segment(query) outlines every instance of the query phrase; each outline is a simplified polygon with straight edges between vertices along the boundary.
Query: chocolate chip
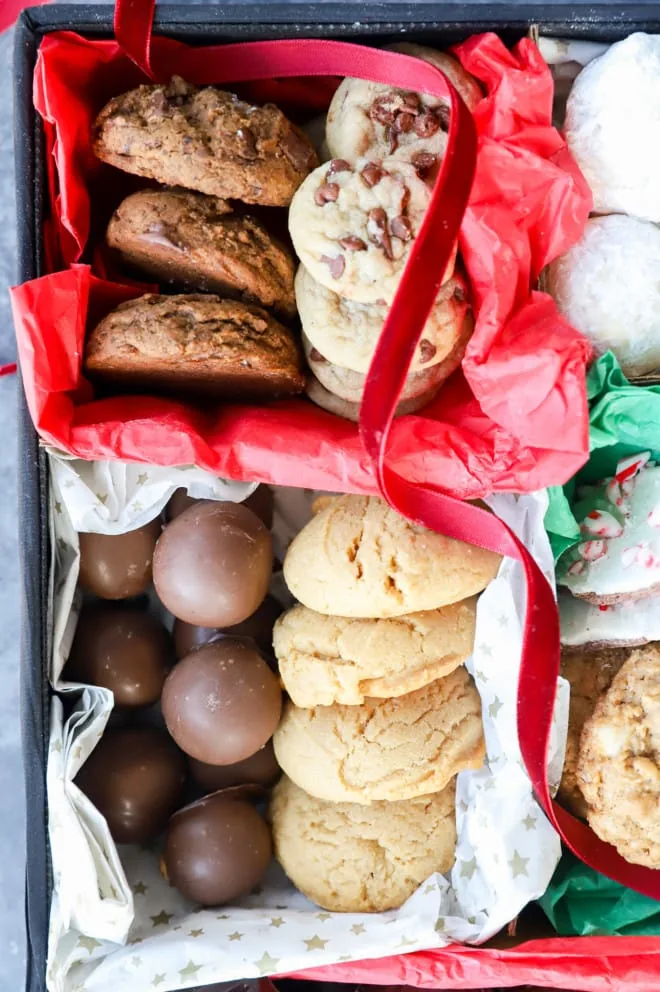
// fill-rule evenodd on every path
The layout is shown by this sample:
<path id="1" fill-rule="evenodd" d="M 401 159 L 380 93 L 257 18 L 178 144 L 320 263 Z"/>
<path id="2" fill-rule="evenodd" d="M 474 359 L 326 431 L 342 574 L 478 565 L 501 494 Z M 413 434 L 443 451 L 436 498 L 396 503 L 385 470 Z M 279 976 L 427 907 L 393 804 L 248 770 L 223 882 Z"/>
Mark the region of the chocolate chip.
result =
<path id="1" fill-rule="evenodd" d="M 192 87 L 180 76 L 172 76 L 172 77 L 166 89 L 166 93 L 168 97 L 180 97 L 187 96 L 192 91 Z"/>
<path id="2" fill-rule="evenodd" d="M 307 173 L 317 162 L 315 154 L 313 149 L 305 137 L 300 136 L 295 130 L 291 129 L 280 139 L 281 150 L 295 171 Z"/>
<path id="3" fill-rule="evenodd" d="M 333 279 L 339 279 L 345 271 L 345 258 L 341 255 L 331 257 L 324 255 L 319 260 L 325 264 L 327 264 L 331 275 Z"/>
<path id="4" fill-rule="evenodd" d="M 453 298 L 458 302 L 465 302 L 466 298 L 465 290 L 463 286 L 459 284 L 455 288 L 453 292 Z"/>
<path id="5" fill-rule="evenodd" d="M 386 95 L 379 97 L 373 102 L 368 112 L 368 116 L 373 120 L 384 125 L 390 125 L 394 122 L 395 116 L 395 107 L 393 106 L 391 93 Z"/>
<path id="6" fill-rule="evenodd" d="M 403 103 L 407 111 L 413 113 L 419 112 L 421 103 L 418 93 L 410 92 L 403 95 Z"/>
<path id="7" fill-rule="evenodd" d="M 381 207 L 371 209 L 368 214 L 367 231 L 369 240 L 378 247 L 389 260 L 393 260 L 394 256 L 392 250 L 391 240 L 387 227 L 387 215 L 385 210 Z"/>
<path id="8" fill-rule="evenodd" d="M 314 347 L 312 347 L 309 354 L 309 360 L 321 364 L 327 364 L 328 360 Z"/>
<path id="9" fill-rule="evenodd" d="M 392 126 L 387 126 L 384 131 L 384 139 L 388 144 L 390 154 L 393 154 L 396 150 L 398 146 L 398 134 L 394 125 Z"/>
<path id="10" fill-rule="evenodd" d="M 409 133 L 413 128 L 415 121 L 415 116 L 409 113 L 400 113 L 396 118 L 393 126 L 396 131 L 402 133 Z"/>
<path id="11" fill-rule="evenodd" d="M 377 164 L 370 162 L 361 170 L 360 175 L 365 184 L 369 187 L 372 187 L 379 183 L 383 176 L 383 171 Z"/>
<path id="12" fill-rule="evenodd" d="M 251 160 L 258 158 L 258 151 L 255 136 L 251 129 L 247 127 L 241 127 L 235 132 L 239 143 L 239 147 L 238 152 L 241 158 Z"/>
<path id="13" fill-rule="evenodd" d="M 338 239 L 341 247 L 349 251 L 363 251 L 367 249 L 366 243 L 359 237 L 353 235 Z"/>
<path id="14" fill-rule="evenodd" d="M 440 122 L 431 112 L 427 111 L 416 118 L 414 126 L 415 133 L 421 138 L 426 138 L 430 137 L 440 129 Z"/>
<path id="15" fill-rule="evenodd" d="M 323 206 L 328 202 L 334 202 L 338 199 L 340 188 L 337 184 L 327 182 L 320 185 L 315 192 L 314 197 L 315 203 L 319 206 Z"/>
<path id="16" fill-rule="evenodd" d="M 335 174 L 346 171 L 352 171 L 352 167 L 346 160 L 340 159 L 333 159 L 330 163 L 326 175 L 326 180 L 330 179 Z"/>
<path id="17" fill-rule="evenodd" d="M 434 114 L 437 119 L 438 120 L 443 131 L 447 132 L 449 128 L 450 116 L 450 108 L 445 104 L 440 104 L 434 109 Z"/>
<path id="18" fill-rule="evenodd" d="M 412 231 L 409 219 L 404 216 L 397 216 L 390 222 L 390 230 L 392 235 L 402 241 L 406 242 L 412 239 Z"/>
<path id="19" fill-rule="evenodd" d="M 164 91 L 158 88 L 152 95 L 151 104 L 154 115 L 160 117 L 165 116 L 169 108 L 167 98 Z"/>
<path id="20" fill-rule="evenodd" d="M 411 160 L 420 178 L 426 178 L 436 163 L 437 159 L 435 155 L 425 152 L 419 152 L 413 155 Z"/>
<path id="21" fill-rule="evenodd" d="M 422 339 L 419 343 L 420 354 L 422 363 L 425 363 L 431 360 L 435 356 L 437 349 L 428 339 Z"/>

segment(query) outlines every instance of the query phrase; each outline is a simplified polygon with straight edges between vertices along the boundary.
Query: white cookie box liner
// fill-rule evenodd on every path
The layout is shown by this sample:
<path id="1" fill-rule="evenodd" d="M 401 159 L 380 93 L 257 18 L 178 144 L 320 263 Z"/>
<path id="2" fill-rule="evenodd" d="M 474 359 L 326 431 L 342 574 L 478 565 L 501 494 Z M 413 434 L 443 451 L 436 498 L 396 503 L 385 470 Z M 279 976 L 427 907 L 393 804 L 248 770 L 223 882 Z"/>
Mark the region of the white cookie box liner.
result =
<path id="1" fill-rule="evenodd" d="M 478 605 L 475 654 L 468 664 L 482 698 L 488 760 L 482 770 L 458 775 L 456 864 L 448 877 L 433 875 L 398 911 L 374 915 L 325 913 L 296 892 L 274 863 L 259 892 L 233 906 L 199 910 L 160 877 L 157 851 L 127 846 L 117 850 L 102 818 L 72 780 L 100 738 L 112 708 L 112 693 L 91 687 L 75 692 L 74 709 L 66 719 L 61 700 L 53 699 L 48 774 L 49 824 L 54 876 L 47 981 L 50 992 L 145 992 L 150 989 L 170 990 L 438 947 L 453 941 L 482 942 L 497 932 L 546 889 L 560 855 L 559 839 L 535 801 L 520 759 L 516 730 L 516 694 L 525 600 L 524 581 L 520 564 L 506 559 Z M 131 530 L 158 515 L 175 488 L 186 485 L 194 496 L 243 500 L 253 487 L 221 481 L 197 469 L 165 469 L 148 466 L 80 462 L 51 455 L 51 520 L 54 553 L 52 682 L 57 689 L 71 694 L 75 688 L 59 679 L 75 627 L 77 607 L 78 542 L 75 527 L 108 534 Z M 496 496 L 488 502 L 524 541 L 550 579 L 554 577 L 552 556 L 543 525 L 546 496 Z M 278 555 L 310 515 L 311 494 L 301 490 L 277 490 L 275 542 Z M 568 686 L 561 680 L 551 747 L 552 779 L 559 780 L 567 725 Z"/>

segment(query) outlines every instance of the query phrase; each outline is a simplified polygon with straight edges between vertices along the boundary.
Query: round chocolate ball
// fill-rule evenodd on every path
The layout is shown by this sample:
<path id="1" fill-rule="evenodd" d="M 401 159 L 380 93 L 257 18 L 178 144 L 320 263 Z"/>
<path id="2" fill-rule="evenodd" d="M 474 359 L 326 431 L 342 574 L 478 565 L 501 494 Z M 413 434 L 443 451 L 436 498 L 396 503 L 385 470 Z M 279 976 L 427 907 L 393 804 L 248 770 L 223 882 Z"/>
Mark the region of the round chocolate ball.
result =
<path id="1" fill-rule="evenodd" d="M 207 792 L 214 792 L 221 789 L 248 784 L 271 786 L 279 777 L 281 772 L 275 757 L 272 741 L 269 741 L 253 755 L 242 761 L 229 765 L 212 765 L 193 759 L 189 760 L 190 773 L 195 782 Z"/>
<path id="2" fill-rule="evenodd" d="M 84 606 L 81 612 L 64 675 L 67 680 L 105 687 L 114 693 L 116 707 L 141 707 L 150 705 L 159 699 L 164 681 L 172 659 L 172 647 L 168 633 L 155 617 L 138 608 L 101 602 Z"/>
<path id="3" fill-rule="evenodd" d="M 169 732 L 180 747 L 190 756 L 208 764 L 230 765 L 250 757 L 271 738 L 279 722 L 281 710 L 281 692 L 278 680 L 257 650 L 249 641 L 223 638 L 197 650 L 178 663 L 166 679 L 161 698 L 162 711 Z"/>
<path id="4" fill-rule="evenodd" d="M 153 562 L 153 580 L 158 595 L 165 607 L 177 618 L 194 625 L 222 628 L 240 623 L 253 614 L 266 596 L 272 568 L 272 540 L 269 532 L 255 514 L 241 504 L 204 502 L 190 507 L 166 527 L 156 546 Z"/>
<path id="5" fill-rule="evenodd" d="M 272 857 L 272 844 L 269 829 L 257 811 L 248 801 L 221 793 L 214 793 L 182 809 L 171 818 L 167 831 L 163 858 L 164 866 L 169 881 L 189 900 L 207 906 L 229 903 L 250 892 L 263 878 Z"/>
<path id="6" fill-rule="evenodd" d="M 176 619 L 174 623 L 173 633 L 176 656 L 179 660 L 204 645 L 224 636 L 242 637 L 251 638 L 263 652 L 269 656 L 273 656 L 272 633 L 275 622 L 282 613 L 282 607 L 272 596 L 268 595 L 254 613 L 241 623 L 226 628 L 211 628 L 192 625 Z"/>
<path id="7" fill-rule="evenodd" d="M 272 490 L 267 485 L 261 485 L 245 500 L 241 503 L 255 513 L 269 530 L 272 526 L 273 518 L 274 498 Z M 179 488 L 174 492 L 165 509 L 166 520 L 170 522 L 191 506 L 207 501 L 190 497 L 185 488 Z"/>
<path id="8" fill-rule="evenodd" d="M 85 533 L 79 534 L 80 555 L 79 582 L 82 588 L 104 599 L 115 600 L 131 598 L 144 592 L 151 583 L 154 548 L 161 531 L 160 521 L 155 520 L 144 526 L 122 535 L 112 535 Z"/>
<path id="9" fill-rule="evenodd" d="M 185 759 L 166 732 L 147 725 L 110 730 L 106 732 L 79 772 L 75 782 L 106 819 L 112 837 L 119 843 L 145 843 L 160 834 L 181 800 L 185 781 Z"/>

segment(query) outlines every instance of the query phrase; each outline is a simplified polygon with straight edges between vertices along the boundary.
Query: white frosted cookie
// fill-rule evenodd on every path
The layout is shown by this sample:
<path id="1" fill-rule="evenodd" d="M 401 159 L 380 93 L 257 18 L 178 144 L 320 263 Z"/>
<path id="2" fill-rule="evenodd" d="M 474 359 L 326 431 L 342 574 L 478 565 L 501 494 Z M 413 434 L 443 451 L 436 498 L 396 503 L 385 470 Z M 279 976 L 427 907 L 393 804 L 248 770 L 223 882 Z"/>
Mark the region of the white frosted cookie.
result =
<path id="1" fill-rule="evenodd" d="M 558 582 L 569 588 L 573 595 L 583 598 L 596 605 L 612 605 L 648 598 L 660 592 L 660 468 L 651 463 L 648 452 L 622 460 L 617 467 L 617 475 L 596 486 L 584 487 L 578 492 L 585 510 L 580 520 L 582 542 L 563 556 L 557 566 Z"/>
<path id="2" fill-rule="evenodd" d="M 605 53 L 588 64 L 577 77 L 567 101 L 565 135 L 570 149 L 593 192 L 595 213 L 624 213 L 660 223 L 660 185 L 657 172 L 657 160 L 660 147 L 660 36 L 636 33 L 610 47 Z"/>
<path id="3" fill-rule="evenodd" d="M 660 641 L 660 597 L 656 596 L 617 605 L 597 606 L 564 592 L 559 595 L 559 603 L 562 644 L 568 646 L 584 646 L 592 648 L 641 645 L 651 641 Z"/>
<path id="4" fill-rule="evenodd" d="M 449 102 L 443 98 L 399 89 L 370 81 L 350 77 L 343 80 L 331 101 L 326 123 L 326 140 L 332 156 L 354 161 L 362 157 L 381 159 L 391 155 L 413 163 L 425 177 L 433 175 L 446 150 L 449 121 Z M 476 84 L 455 59 L 438 51 L 411 44 L 401 44 L 393 48 L 426 61 L 440 69 L 449 77 L 471 108 L 475 106 L 481 94 Z"/>
<path id="5" fill-rule="evenodd" d="M 587 337 L 598 355 L 613 350 L 627 377 L 643 375 L 660 367 L 660 229 L 650 222 L 620 215 L 589 219 L 579 241 L 546 269 L 546 288 L 555 300 L 560 311 L 574 327 Z"/>
<path id="6" fill-rule="evenodd" d="M 289 213 L 289 229 L 296 253 L 315 281 L 344 297 L 363 303 L 388 303 L 393 299 L 413 242 L 418 233 L 431 196 L 430 190 L 409 164 L 390 159 L 379 164 L 362 159 L 354 167 L 343 161 L 334 159 L 310 174 L 298 189 L 292 201 Z M 454 265 L 452 261 L 444 279 L 453 276 Z"/>
<path id="7" fill-rule="evenodd" d="M 388 312 L 387 305 L 365 304 L 345 299 L 332 290 L 318 283 L 304 267 L 300 265 L 295 280 L 296 301 L 304 333 L 314 347 L 330 362 L 353 371 L 363 373 L 367 372 Z M 465 284 L 456 274 L 442 286 L 433 310 L 427 322 L 411 366 L 413 372 L 438 364 L 451 352 L 461 335 L 464 317 L 468 308 Z"/>

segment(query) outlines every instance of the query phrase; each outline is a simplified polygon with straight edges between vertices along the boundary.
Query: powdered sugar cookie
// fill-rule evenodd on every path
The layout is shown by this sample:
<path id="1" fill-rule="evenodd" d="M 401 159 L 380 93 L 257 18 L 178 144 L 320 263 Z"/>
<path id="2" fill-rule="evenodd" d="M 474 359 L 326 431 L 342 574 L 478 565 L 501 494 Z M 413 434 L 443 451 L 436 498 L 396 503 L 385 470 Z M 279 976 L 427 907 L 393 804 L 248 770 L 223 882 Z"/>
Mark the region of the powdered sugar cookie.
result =
<path id="1" fill-rule="evenodd" d="M 578 517 L 583 538 L 582 542 L 563 556 L 558 565 L 558 582 L 568 587 L 573 594 L 597 605 L 607 605 L 646 598 L 660 592 L 660 469 L 651 462 L 648 451 L 619 462 L 615 476 L 595 486 L 583 487 L 578 493 L 582 498 Z"/>
<path id="2" fill-rule="evenodd" d="M 313 346 L 330 362 L 359 373 L 367 372 L 388 312 L 387 305 L 365 304 L 345 299 L 332 290 L 318 283 L 304 267 L 300 265 L 295 280 L 296 299 L 304 333 Z M 461 336 L 464 318 L 468 307 L 464 282 L 456 273 L 441 289 L 435 306 L 427 322 L 409 371 L 416 372 L 440 363 L 448 356 Z"/>
<path id="3" fill-rule="evenodd" d="M 330 163 L 317 168 L 299 188 L 291 204 L 289 215 L 289 229 L 297 255 L 316 281 L 343 297 L 363 303 L 388 303 L 393 298 L 406 263 L 411 246 L 418 233 L 430 199 L 430 191 L 410 164 L 389 159 L 379 163 L 364 159 L 352 166 L 345 160 L 333 159 Z M 453 261 L 444 277 L 451 278 L 454 267 Z"/>

